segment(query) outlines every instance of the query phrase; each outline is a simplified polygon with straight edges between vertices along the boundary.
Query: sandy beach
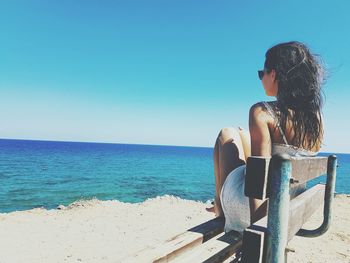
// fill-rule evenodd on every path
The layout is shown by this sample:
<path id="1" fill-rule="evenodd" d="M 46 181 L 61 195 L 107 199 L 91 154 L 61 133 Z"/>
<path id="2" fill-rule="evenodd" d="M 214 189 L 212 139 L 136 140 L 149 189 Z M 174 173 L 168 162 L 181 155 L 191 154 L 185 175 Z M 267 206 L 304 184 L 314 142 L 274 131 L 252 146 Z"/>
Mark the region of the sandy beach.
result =
<path id="1" fill-rule="evenodd" d="M 122 262 L 125 257 L 150 245 L 161 242 L 194 226 L 213 218 L 213 214 L 204 209 L 210 205 L 204 203 L 186 200 L 171 196 L 163 196 L 135 204 L 125 203 L 114 201 L 105 201 L 93 200 L 76 202 L 67 207 L 53 210 L 37 209 L 0 214 L 0 263 L 43 262 L 49 263 L 58 262 Z M 333 222 L 330 230 L 323 236 L 311 239 L 296 237 L 290 242 L 289 247 L 294 249 L 296 253 L 289 253 L 288 262 L 350 262 L 350 195 L 338 195 L 334 202 L 333 215 Z M 306 227 L 319 226 L 322 215 L 321 208 L 311 219 Z"/>

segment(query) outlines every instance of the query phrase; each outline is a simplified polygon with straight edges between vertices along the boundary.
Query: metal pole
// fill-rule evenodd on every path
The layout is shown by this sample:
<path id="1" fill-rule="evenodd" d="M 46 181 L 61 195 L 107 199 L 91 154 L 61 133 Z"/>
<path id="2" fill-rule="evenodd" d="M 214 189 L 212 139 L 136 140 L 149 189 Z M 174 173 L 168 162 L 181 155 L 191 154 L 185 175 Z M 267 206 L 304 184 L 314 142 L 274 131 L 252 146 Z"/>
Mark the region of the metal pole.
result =
<path id="1" fill-rule="evenodd" d="M 334 196 L 336 177 L 337 159 L 336 155 L 331 155 L 328 157 L 327 172 L 327 179 L 325 192 L 324 203 L 324 209 L 323 214 L 324 216 L 322 225 L 316 229 L 312 230 L 300 229 L 297 234 L 297 235 L 305 237 L 316 237 L 321 235 L 325 233 L 329 228 L 331 221 L 331 215 L 332 217 L 331 209 Z"/>
<path id="2" fill-rule="evenodd" d="M 290 156 L 286 154 L 274 155 L 271 160 L 272 164 L 272 169 L 270 170 L 269 183 L 269 198 L 268 221 L 267 227 L 268 231 L 267 240 L 267 263 L 278 263 L 285 262 L 285 250 L 288 238 L 288 229 L 289 207 L 290 197 L 289 190 L 291 174 L 291 165 Z"/>

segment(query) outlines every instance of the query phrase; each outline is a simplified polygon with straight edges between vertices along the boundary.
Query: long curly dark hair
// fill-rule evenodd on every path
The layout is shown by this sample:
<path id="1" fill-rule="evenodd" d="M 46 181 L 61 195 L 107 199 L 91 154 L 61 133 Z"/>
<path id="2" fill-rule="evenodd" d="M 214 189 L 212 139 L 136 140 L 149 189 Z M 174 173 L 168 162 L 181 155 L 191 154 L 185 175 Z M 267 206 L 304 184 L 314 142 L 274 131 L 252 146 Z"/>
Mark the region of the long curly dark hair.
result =
<path id="1" fill-rule="evenodd" d="M 292 144 L 306 149 L 310 149 L 316 145 L 320 145 L 323 138 L 323 127 L 321 115 L 321 111 L 323 104 L 323 93 L 321 88 L 325 80 L 325 70 L 322 62 L 319 56 L 311 53 L 308 47 L 304 44 L 299 42 L 294 41 L 292 42 L 282 43 L 274 46 L 267 51 L 265 55 L 265 70 L 270 71 L 274 69 L 276 73 L 276 79 L 278 82 L 278 90 L 276 106 L 276 110 L 280 120 L 280 124 L 284 132 L 286 131 L 286 125 L 289 120 L 292 122 L 294 133 Z"/>

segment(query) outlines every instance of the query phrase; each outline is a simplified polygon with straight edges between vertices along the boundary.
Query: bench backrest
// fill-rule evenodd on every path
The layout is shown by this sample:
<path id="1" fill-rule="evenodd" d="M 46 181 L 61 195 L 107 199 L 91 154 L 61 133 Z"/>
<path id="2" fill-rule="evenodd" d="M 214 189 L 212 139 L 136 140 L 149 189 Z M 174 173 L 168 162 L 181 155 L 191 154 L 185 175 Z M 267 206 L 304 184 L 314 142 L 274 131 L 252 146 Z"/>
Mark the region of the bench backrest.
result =
<path id="1" fill-rule="evenodd" d="M 317 236 L 324 233 L 329 227 L 331 214 L 330 209 L 334 192 L 337 160 L 334 155 L 328 157 L 291 157 L 287 155 L 276 155 L 271 158 L 253 157 L 248 158 L 247 163 L 245 190 L 246 196 L 262 200 L 269 197 L 269 208 L 267 217 L 260 220 L 252 225 L 244 231 L 242 253 L 242 262 L 284 262 L 285 256 L 285 248 L 288 241 L 297 233 L 304 236 Z M 318 208 L 324 202 L 324 221 L 318 229 L 314 230 L 300 230 L 302 226 L 307 220 Z M 319 184 L 305 191 L 303 191 L 306 182 L 327 173 L 327 182 L 326 186 Z M 296 194 L 290 195 L 291 190 L 302 187 L 302 191 L 296 192 Z"/>

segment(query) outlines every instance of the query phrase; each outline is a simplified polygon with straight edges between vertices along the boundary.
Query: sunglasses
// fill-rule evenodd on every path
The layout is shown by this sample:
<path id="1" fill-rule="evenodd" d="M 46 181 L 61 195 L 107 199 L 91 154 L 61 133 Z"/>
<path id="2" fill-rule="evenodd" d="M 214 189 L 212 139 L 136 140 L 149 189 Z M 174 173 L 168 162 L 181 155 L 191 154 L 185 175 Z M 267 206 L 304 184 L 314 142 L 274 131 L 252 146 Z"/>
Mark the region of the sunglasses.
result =
<path id="1" fill-rule="evenodd" d="M 270 70 L 269 70 L 265 68 L 263 69 L 265 70 L 258 70 L 258 76 L 260 80 L 262 80 L 264 76 L 265 73 L 269 73 Z"/>

